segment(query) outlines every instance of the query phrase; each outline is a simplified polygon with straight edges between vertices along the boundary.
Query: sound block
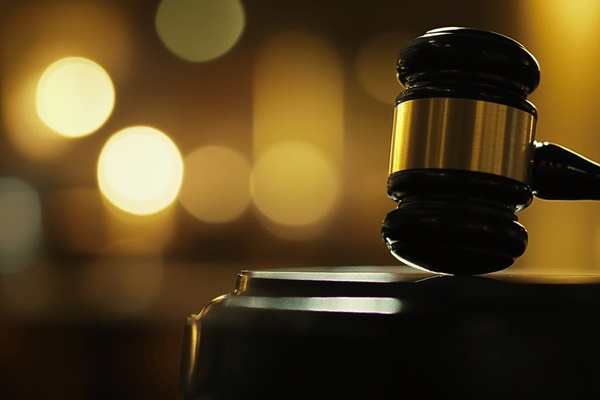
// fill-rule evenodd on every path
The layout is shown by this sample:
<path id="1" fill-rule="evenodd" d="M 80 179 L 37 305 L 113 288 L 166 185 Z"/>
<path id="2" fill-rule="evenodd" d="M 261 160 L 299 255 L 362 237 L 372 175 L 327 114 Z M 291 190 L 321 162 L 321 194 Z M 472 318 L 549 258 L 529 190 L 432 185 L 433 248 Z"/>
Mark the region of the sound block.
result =
<path id="1" fill-rule="evenodd" d="M 414 399 L 443 398 L 529 399 L 600 398 L 600 387 L 597 382 L 600 372 L 600 276 L 518 275 L 505 272 L 478 277 L 433 275 L 404 267 L 336 267 L 332 268 L 240 271 L 234 291 L 216 299 L 199 312 L 188 317 L 184 333 L 180 395 L 181 399 L 275 399 L 344 398 L 367 399 L 391 398 Z"/>

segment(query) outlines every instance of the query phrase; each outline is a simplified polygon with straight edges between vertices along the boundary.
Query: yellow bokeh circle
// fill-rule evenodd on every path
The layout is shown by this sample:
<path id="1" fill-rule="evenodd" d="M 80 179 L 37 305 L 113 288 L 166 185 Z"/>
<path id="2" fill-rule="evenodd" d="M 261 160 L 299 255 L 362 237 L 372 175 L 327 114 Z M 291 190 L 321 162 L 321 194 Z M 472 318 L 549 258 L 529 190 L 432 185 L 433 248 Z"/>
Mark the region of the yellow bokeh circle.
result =
<path id="1" fill-rule="evenodd" d="M 43 73 L 38 83 L 36 93 L 36 108 L 39 118 L 54 131 L 61 135 L 69 137 L 79 137 L 87 135 L 95 131 L 105 123 L 113 110 L 115 98 L 115 92 L 111 78 L 103 68 L 91 60 L 80 57 L 68 57 L 59 60 L 50 65 Z"/>
<path id="2" fill-rule="evenodd" d="M 250 202 L 250 191 L 249 187 L 250 175 L 250 165 L 239 152 L 224 146 L 208 146 L 198 148 L 186 156 L 184 161 L 186 173 L 179 199 L 184 208 L 191 214 L 199 220 L 210 223 L 224 223 L 232 221 L 240 216 L 247 208 Z"/>
<path id="3" fill-rule="evenodd" d="M 158 35 L 169 50 L 179 57 L 188 61 L 195 62 L 208 61 L 219 57 L 227 52 L 234 46 L 241 36 L 245 23 L 245 17 L 244 10 L 239 0 L 162 0 L 157 11 L 155 23 Z"/>
<path id="4" fill-rule="evenodd" d="M 133 126 L 116 133 L 107 142 L 103 148 L 98 161 L 97 176 L 100 189 L 105 198 L 120 209 L 133 214 L 142 215 L 152 214 L 160 211 L 167 207 L 177 198 L 183 177 L 183 162 L 178 149 L 171 139 L 159 130 L 146 126 Z"/>
<path id="5" fill-rule="evenodd" d="M 340 192 L 340 180 L 330 161 L 315 147 L 303 142 L 289 141 L 275 145 L 263 153 L 254 166 L 251 177 L 251 193 L 255 204 L 262 214 L 277 224 L 288 226 L 307 226 L 317 224 L 325 219 L 333 209 Z"/>

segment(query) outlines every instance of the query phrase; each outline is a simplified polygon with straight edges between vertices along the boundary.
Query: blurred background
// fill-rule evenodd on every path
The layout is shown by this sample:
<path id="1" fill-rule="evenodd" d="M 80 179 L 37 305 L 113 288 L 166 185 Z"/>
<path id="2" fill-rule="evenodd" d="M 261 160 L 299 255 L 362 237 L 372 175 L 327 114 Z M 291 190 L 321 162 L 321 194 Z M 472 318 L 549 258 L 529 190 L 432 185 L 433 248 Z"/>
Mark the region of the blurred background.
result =
<path id="1" fill-rule="evenodd" d="M 599 72 L 600 2 L 593 0 L 336 1 L 214 0 L 36 0 L 0 1 L 0 399 L 60 398 L 65 399 L 176 399 L 184 319 L 218 295 L 232 291 L 240 269 L 350 265 L 395 265 L 378 233 L 382 219 L 395 206 L 385 193 L 394 98 L 401 89 L 394 76 L 398 51 L 410 39 L 434 27 L 457 25 L 493 30 L 517 39 L 537 57 L 542 69 L 541 87 L 529 98 L 539 110 L 537 139 L 562 144 L 592 159 L 600 159 Z M 511 268 L 511 272 L 594 273 L 600 270 L 600 204 L 589 202 L 566 203 L 538 201 L 518 215 L 531 236 L 527 253 Z"/>

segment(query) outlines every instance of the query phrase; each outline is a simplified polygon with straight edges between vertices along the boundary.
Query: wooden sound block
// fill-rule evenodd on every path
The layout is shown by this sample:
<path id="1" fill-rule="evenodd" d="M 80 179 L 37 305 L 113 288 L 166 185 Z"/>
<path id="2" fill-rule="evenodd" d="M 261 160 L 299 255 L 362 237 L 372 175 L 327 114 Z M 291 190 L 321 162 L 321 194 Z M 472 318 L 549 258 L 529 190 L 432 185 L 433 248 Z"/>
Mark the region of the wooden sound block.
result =
<path id="1" fill-rule="evenodd" d="M 366 399 L 391 398 L 414 399 L 445 398 L 527 399 L 599 398 L 600 388 L 596 381 L 600 373 L 600 275 L 578 276 L 556 275 L 522 275 L 505 272 L 478 277 L 464 276 L 442 276 L 394 266 L 390 267 L 335 267 L 331 268 L 241 271 L 234 292 L 217 298 L 198 313 L 188 318 L 184 336 L 180 394 L 182 399 L 226 399 L 349 398 Z"/>

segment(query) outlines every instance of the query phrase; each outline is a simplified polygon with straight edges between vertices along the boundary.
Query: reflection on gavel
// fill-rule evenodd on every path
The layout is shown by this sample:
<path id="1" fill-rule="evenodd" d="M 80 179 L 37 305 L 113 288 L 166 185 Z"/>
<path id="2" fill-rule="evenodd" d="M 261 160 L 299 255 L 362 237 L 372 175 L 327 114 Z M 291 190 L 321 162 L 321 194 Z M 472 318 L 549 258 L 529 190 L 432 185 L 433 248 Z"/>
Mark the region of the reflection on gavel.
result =
<path id="1" fill-rule="evenodd" d="M 398 79 L 406 89 L 396 97 L 389 174 L 387 188 L 389 197 L 398 203 L 397 209 L 387 214 L 382 225 L 382 236 L 392 254 L 403 263 L 433 272 L 453 274 L 483 274 L 508 268 L 525 251 L 528 238 L 526 229 L 518 222 L 515 213 L 530 205 L 534 196 L 545 199 L 600 199 L 600 166 L 560 146 L 535 141 L 536 109 L 526 98 L 539 85 L 540 75 L 538 62 L 521 44 L 505 36 L 484 30 L 451 27 L 432 30 L 409 42 L 401 52 L 397 65 Z"/>

